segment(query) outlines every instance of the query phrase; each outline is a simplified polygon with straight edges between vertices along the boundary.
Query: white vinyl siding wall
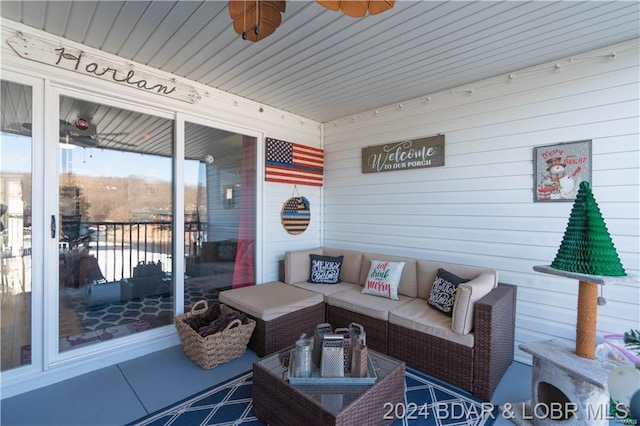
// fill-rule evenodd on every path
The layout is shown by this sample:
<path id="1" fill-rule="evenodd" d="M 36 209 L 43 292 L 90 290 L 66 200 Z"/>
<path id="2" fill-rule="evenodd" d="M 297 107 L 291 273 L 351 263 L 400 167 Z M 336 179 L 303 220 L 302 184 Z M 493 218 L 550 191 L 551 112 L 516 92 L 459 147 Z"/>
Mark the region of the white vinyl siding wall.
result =
<path id="1" fill-rule="evenodd" d="M 550 339 L 575 340 L 578 281 L 533 272 L 533 265 L 550 265 L 560 245 L 573 202 L 533 202 L 533 146 L 592 139 L 592 189 L 626 272 L 637 276 L 640 268 L 640 176 L 638 40 L 561 60 L 559 71 L 553 63 L 513 72 L 511 83 L 507 75 L 388 106 L 325 124 L 324 246 L 403 255 L 496 268 L 502 282 L 518 285 L 515 359 L 530 363 L 530 357 L 516 348 L 519 343 Z M 445 134 L 445 167 L 361 174 L 361 149 L 367 146 L 439 134 Z M 597 337 L 610 332 L 620 333 L 640 326 L 640 285 L 610 285 L 603 289 L 609 304 L 598 308 Z"/>

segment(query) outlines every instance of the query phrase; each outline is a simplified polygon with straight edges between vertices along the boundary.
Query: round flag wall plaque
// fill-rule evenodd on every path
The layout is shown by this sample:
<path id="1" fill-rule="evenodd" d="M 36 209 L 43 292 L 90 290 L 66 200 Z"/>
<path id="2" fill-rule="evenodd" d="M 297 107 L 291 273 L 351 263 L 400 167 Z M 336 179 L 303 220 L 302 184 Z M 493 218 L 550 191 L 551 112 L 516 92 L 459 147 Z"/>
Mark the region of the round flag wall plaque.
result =
<path id="1" fill-rule="evenodd" d="M 308 227 L 310 220 L 310 205 L 308 200 L 304 197 L 298 197 L 293 197 L 286 201 L 283 206 L 281 216 L 281 221 L 284 228 L 289 234 L 296 235 L 303 233 Z"/>

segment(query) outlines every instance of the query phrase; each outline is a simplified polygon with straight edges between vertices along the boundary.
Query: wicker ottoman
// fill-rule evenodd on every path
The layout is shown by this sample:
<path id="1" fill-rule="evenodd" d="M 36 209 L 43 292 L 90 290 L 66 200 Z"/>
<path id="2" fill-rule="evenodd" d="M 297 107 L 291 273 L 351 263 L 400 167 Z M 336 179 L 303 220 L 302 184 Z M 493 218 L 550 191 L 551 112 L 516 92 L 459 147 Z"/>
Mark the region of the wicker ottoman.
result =
<path id="1" fill-rule="evenodd" d="M 277 281 L 258 285 L 223 291 L 219 295 L 220 302 L 247 314 L 256 321 L 256 327 L 247 347 L 253 350 L 261 357 L 272 353 L 294 344 L 301 334 L 306 333 L 312 335 L 317 324 L 325 322 L 325 308 L 323 295 Z"/>

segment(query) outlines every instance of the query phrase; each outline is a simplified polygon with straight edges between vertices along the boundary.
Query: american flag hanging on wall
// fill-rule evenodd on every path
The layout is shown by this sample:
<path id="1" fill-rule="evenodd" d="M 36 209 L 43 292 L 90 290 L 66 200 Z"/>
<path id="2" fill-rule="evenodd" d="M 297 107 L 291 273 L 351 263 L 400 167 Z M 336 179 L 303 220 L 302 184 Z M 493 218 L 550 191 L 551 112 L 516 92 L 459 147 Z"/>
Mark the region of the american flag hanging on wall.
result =
<path id="1" fill-rule="evenodd" d="M 323 149 L 287 142 L 270 138 L 266 138 L 266 144 L 265 181 L 296 184 L 318 186 L 323 186 Z"/>
<path id="2" fill-rule="evenodd" d="M 307 198 L 298 196 L 299 197 L 292 197 L 284 203 L 281 216 L 282 225 L 289 234 L 296 235 L 303 233 L 308 227 L 310 220 L 310 204 Z"/>

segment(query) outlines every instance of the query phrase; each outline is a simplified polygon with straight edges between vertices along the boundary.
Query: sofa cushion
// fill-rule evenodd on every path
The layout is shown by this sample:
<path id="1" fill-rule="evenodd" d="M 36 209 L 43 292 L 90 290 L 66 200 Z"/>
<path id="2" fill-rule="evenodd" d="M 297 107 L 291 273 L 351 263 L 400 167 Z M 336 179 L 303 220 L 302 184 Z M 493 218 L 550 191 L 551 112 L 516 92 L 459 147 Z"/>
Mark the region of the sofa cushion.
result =
<path id="1" fill-rule="evenodd" d="M 221 261 L 234 262 L 236 257 L 237 247 L 237 242 L 229 240 L 222 241 L 203 242 L 201 250 L 201 262 L 205 263 L 208 262 L 217 262 Z"/>
<path id="2" fill-rule="evenodd" d="M 284 281 L 288 284 L 293 284 L 305 281 L 309 278 L 310 262 L 310 254 L 323 255 L 323 249 L 319 247 L 313 249 L 293 251 L 286 252 L 284 262 L 285 269 L 284 274 Z"/>
<path id="3" fill-rule="evenodd" d="M 453 308 L 456 296 L 457 289 L 460 284 L 470 281 L 468 279 L 459 277 L 456 275 L 444 269 L 440 268 L 438 271 L 432 287 L 428 301 L 429 305 L 451 317 L 453 314 Z"/>
<path id="4" fill-rule="evenodd" d="M 408 302 L 413 299 L 399 294 L 399 300 L 395 300 L 364 294 L 361 293 L 362 287 L 355 286 L 339 292 L 332 293 L 326 296 L 326 303 L 330 305 L 338 307 L 385 321 L 388 321 L 388 311 Z"/>
<path id="5" fill-rule="evenodd" d="M 484 273 L 474 279 L 459 285 L 457 291 L 453 309 L 452 330 L 459 334 L 467 334 L 473 330 L 474 308 L 476 301 L 488 294 L 494 287 L 493 274 Z"/>
<path id="6" fill-rule="evenodd" d="M 329 256 L 310 254 L 310 270 L 308 282 L 315 284 L 336 284 L 341 282 L 340 276 L 342 263 L 343 263 L 344 256 Z"/>
<path id="7" fill-rule="evenodd" d="M 347 250 L 331 248 L 323 248 L 323 254 L 329 256 L 344 256 L 344 258 L 341 270 L 341 280 L 344 282 L 356 284 L 360 282 L 360 272 L 362 264 L 363 253 L 358 251 Z"/>
<path id="8" fill-rule="evenodd" d="M 324 299 L 323 295 L 277 281 L 268 283 L 223 291 L 219 293 L 219 298 L 220 302 L 250 315 L 255 318 L 268 321 L 293 312 L 322 303 Z"/>
<path id="9" fill-rule="evenodd" d="M 474 347 L 474 333 L 468 333 L 463 335 L 453 332 L 451 327 L 452 319 L 443 313 L 431 307 L 426 300 L 418 298 L 413 299 L 399 307 L 392 309 L 389 313 L 389 322 L 405 328 L 428 334 L 434 336 L 459 344 L 469 347 Z"/>
<path id="10" fill-rule="evenodd" d="M 490 273 L 494 278 L 494 288 L 498 283 L 498 272 L 493 269 L 457 264 L 426 260 L 417 260 L 417 273 L 418 297 L 424 299 L 428 299 L 439 267 L 445 269 L 462 278 L 472 279 L 483 273 Z"/>
<path id="11" fill-rule="evenodd" d="M 392 262 L 388 261 L 370 260 L 371 265 L 362 290 L 362 294 L 367 294 L 389 298 L 395 300 L 399 300 L 397 292 L 405 262 Z"/>
<path id="12" fill-rule="evenodd" d="M 356 284 L 348 283 L 344 282 L 336 284 L 314 284 L 306 282 L 301 282 L 293 284 L 294 286 L 315 292 L 321 294 L 325 296 L 351 288 L 355 288 L 359 291 L 363 288 Z"/>
<path id="13" fill-rule="evenodd" d="M 417 285 L 416 266 L 417 260 L 414 258 L 401 257 L 382 254 L 364 253 L 363 258 L 359 281 L 360 285 L 364 285 L 365 280 L 368 275 L 371 260 L 376 260 L 398 262 L 405 262 L 398 288 L 398 294 L 411 297 L 417 297 Z"/>

